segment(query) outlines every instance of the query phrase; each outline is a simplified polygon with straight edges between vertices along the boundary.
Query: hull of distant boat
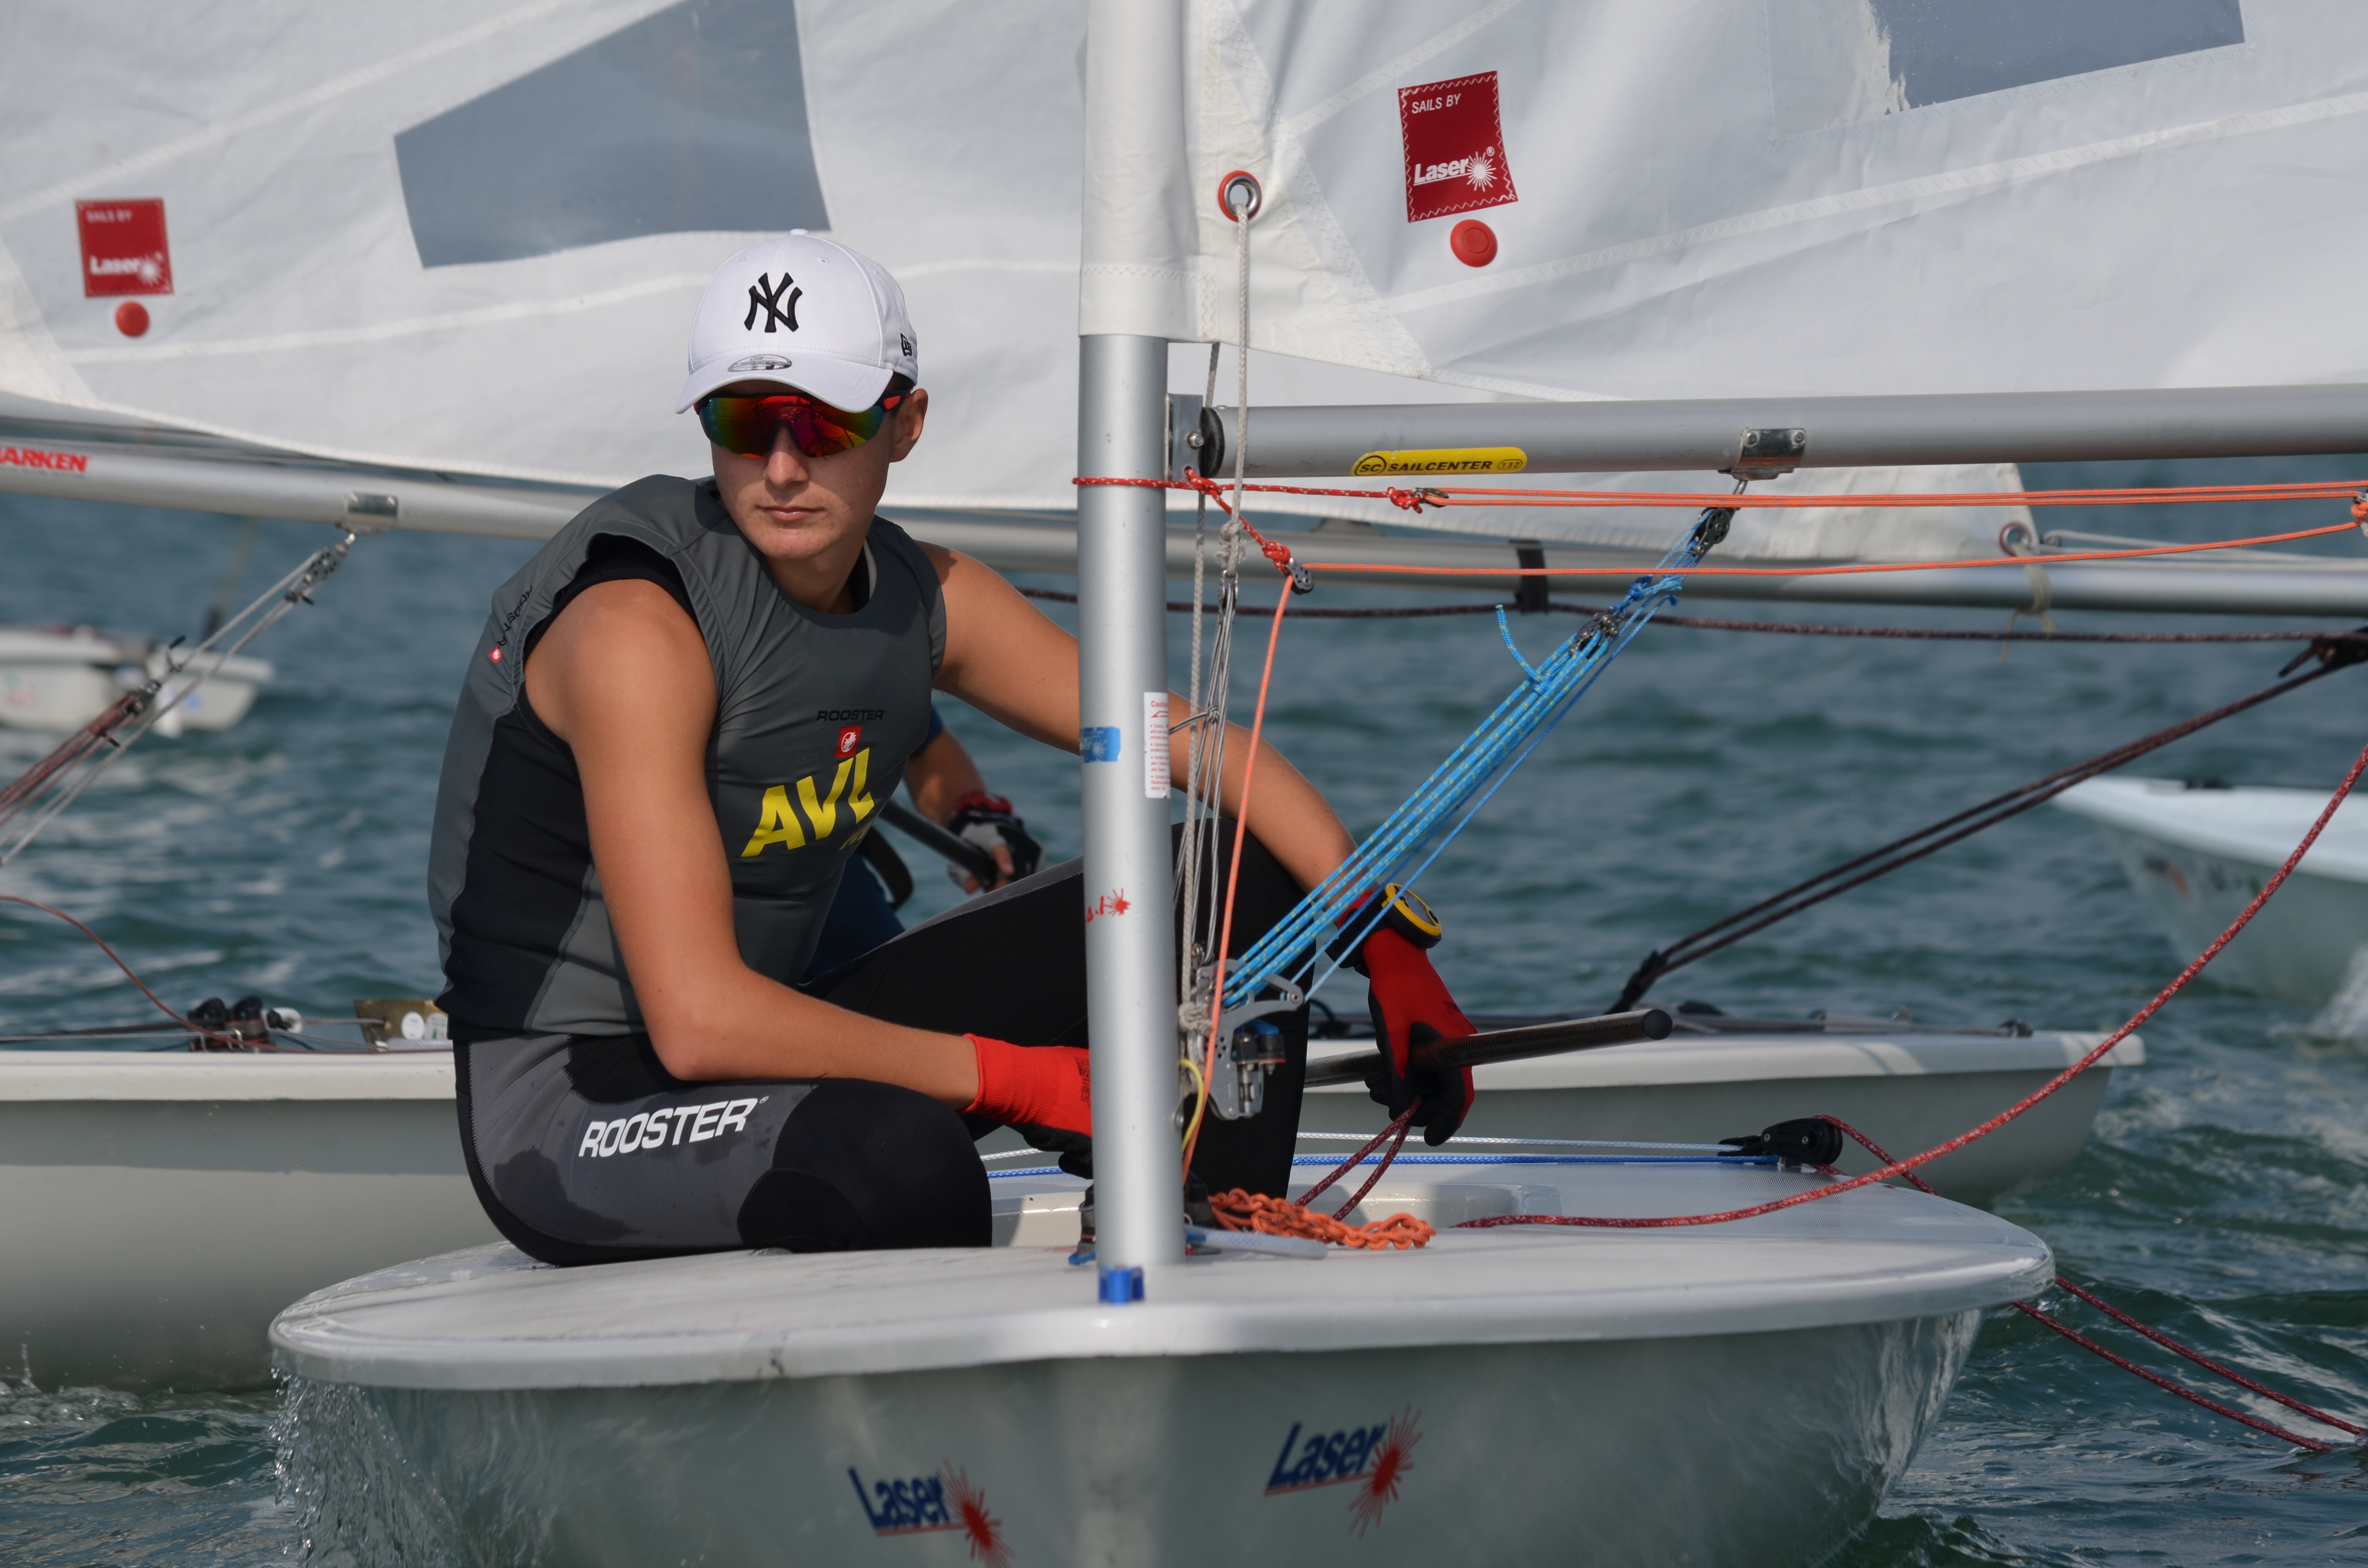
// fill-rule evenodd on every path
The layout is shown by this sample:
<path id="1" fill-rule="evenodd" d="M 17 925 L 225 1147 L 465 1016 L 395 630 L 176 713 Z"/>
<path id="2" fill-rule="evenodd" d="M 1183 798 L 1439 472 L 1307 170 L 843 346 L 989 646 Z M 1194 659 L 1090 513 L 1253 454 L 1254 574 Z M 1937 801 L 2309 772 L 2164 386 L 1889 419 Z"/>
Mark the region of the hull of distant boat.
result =
<path id="1" fill-rule="evenodd" d="M 1762 1568 L 1816 1562 L 1872 1517 L 1943 1402 L 1978 1326 L 1971 1312 L 1905 1321 L 1711 1337 L 1320 1354 L 1107 1358 L 721 1385 L 457 1393 L 300 1382 L 290 1414 L 300 1438 L 291 1476 L 303 1501 L 324 1506 L 306 1534 L 351 1545 L 363 1563 L 381 1561 L 370 1547 L 401 1543 L 403 1559 L 575 1568 L 636 1568 L 659 1562 L 855 1563 L 894 1557 L 918 1564 L 1156 1563 L 1452 1563 L 1729 1564 Z M 1395 1419 L 1413 1442 L 1391 1498 L 1351 1444 Z M 1344 1482 L 1288 1484 L 1310 1441 L 1339 1432 L 1360 1469 Z M 977 1496 L 968 1529 L 956 1494 L 941 1517 L 933 1506 L 951 1484 Z"/>
<path id="2" fill-rule="evenodd" d="M 268 1375 L 267 1329 L 273 1314 L 303 1293 L 369 1269 L 494 1239 L 470 1184 L 458 1142 L 449 1052 L 363 1056 L 0 1051 L 0 1345 L 40 1382 L 141 1388 L 255 1385 Z M 2091 1036 L 2041 1034 L 2027 1039 L 1761 1037 L 1686 1040 L 1482 1069 L 1472 1134 L 1706 1142 L 1804 1114 L 1837 1114 L 1903 1154 L 1975 1125 L 2076 1058 Z M 1930 1168 L 1943 1195 L 1975 1203 L 2048 1179 L 2078 1154 L 2111 1074 L 2094 1069 L 2021 1121 Z M 1302 1129 L 1371 1133 L 1380 1118 L 1360 1089 L 1309 1093 Z M 2142 1060 L 2131 1041 L 2112 1060 Z M 1870 1164 L 1851 1150 L 1845 1169 Z"/>
<path id="3" fill-rule="evenodd" d="M 78 628 L 71 631 L 0 626 L 0 727 L 63 733 L 85 725 L 142 680 L 165 675 L 164 659 L 144 642 Z M 193 676 L 167 678 L 158 699 L 172 703 L 156 726 L 164 733 L 228 729 L 250 710 L 259 687 L 269 682 L 276 673 L 269 662 L 247 657 L 230 657 L 200 682 Z"/>
<path id="4" fill-rule="evenodd" d="M 1777 1121 L 1821 1114 L 1839 1117 L 1896 1157 L 1922 1152 L 1994 1116 L 2074 1064 L 2102 1038 L 2092 1034 L 2044 1031 L 2022 1037 L 1902 1033 L 1697 1036 L 1480 1068 L 1477 1100 L 1463 1129 L 1466 1135 L 1703 1142 L 1759 1131 Z M 2143 1064 L 2144 1044 L 2134 1038 L 2016 1121 L 1919 1171 L 1944 1198 L 1984 1206 L 2051 1179 L 2070 1165 L 2085 1143 L 2114 1069 Z M 1302 1113 L 1302 1130 L 1370 1133 L 1376 1120 L 1372 1101 L 1360 1086 L 1309 1091 Z M 1850 1143 L 1839 1165 L 1848 1175 L 1876 1168 L 1873 1157 Z"/>
<path id="5" fill-rule="evenodd" d="M 165 1053 L 0 1051 L 0 1346 L 7 1373 L 51 1387 L 97 1383 L 122 1388 L 253 1386 L 268 1378 L 270 1316 L 302 1293 L 393 1260 L 495 1239 L 464 1171 L 455 1126 L 450 1054 L 337 1058 Z"/>
<path id="6" fill-rule="evenodd" d="M 2056 803 L 2095 821 L 2149 914 L 2168 935 L 2181 964 L 2203 950 L 2231 923 L 2290 854 L 2328 801 L 2326 791 L 2263 788 L 2188 789 L 2175 781 L 2100 778 L 2069 790 Z M 2348 801 L 2295 874 L 2214 961 L 2207 972 L 2214 981 L 2305 1006 L 2321 1006 L 2353 988 L 2368 994 L 2368 975 L 2360 968 L 2368 948 L 2368 802 Z"/>

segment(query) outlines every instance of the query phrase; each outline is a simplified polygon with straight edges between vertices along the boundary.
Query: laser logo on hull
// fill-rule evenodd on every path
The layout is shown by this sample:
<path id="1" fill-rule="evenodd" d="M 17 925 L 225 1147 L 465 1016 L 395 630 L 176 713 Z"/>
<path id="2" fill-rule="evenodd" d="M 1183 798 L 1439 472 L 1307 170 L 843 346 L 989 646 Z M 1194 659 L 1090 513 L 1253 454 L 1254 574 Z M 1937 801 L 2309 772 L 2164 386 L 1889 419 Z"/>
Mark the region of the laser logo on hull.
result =
<path id="1" fill-rule="evenodd" d="M 1286 1437 L 1269 1475 L 1264 1495 L 1274 1496 L 1339 1484 L 1356 1485 L 1349 1508 L 1351 1531 L 1360 1537 L 1378 1523 L 1385 1507 L 1396 1499 L 1404 1477 L 1413 1468 L 1410 1454 L 1420 1438 L 1419 1414 L 1409 1406 L 1398 1415 L 1372 1425 L 1304 1434 L 1303 1423 L 1295 1423 Z"/>

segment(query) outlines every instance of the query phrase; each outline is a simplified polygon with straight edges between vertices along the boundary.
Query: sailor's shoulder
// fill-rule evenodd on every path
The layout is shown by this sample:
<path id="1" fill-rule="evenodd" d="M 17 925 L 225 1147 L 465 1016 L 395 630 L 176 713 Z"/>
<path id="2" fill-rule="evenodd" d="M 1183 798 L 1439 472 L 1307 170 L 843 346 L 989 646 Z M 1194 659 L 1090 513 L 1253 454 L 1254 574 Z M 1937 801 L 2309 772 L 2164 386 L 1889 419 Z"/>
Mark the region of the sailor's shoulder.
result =
<path id="1" fill-rule="evenodd" d="M 676 475 L 654 474 L 631 482 L 593 501 L 576 520 L 637 519 L 670 523 L 695 519 L 705 506 L 720 510 L 712 480 L 693 480 Z"/>
<path id="2" fill-rule="evenodd" d="M 942 548 L 919 542 L 893 519 L 874 514 L 867 537 L 876 557 L 899 562 L 933 593 L 941 574 L 938 557 L 947 554 Z"/>

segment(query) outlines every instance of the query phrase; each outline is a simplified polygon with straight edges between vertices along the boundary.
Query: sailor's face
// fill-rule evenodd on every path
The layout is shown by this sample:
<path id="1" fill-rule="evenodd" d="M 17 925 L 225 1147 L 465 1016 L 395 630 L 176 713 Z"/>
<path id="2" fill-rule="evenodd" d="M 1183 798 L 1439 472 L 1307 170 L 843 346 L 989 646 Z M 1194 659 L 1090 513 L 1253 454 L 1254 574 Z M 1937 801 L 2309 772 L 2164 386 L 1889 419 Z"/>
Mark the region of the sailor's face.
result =
<path id="1" fill-rule="evenodd" d="M 825 457 L 809 457 L 798 449 L 786 427 L 777 430 L 771 450 L 761 458 L 730 452 L 711 443 L 712 465 L 721 499 L 738 528 L 769 563 L 794 571 L 806 564 L 840 575 L 850 568 L 885 486 L 889 464 L 906 456 L 920 437 L 927 410 L 927 392 L 916 388 L 889 414 L 878 435 L 858 446 Z M 742 382 L 720 389 L 720 395 L 758 397 L 778 394 L 781 389 L 769 383 Z"/>

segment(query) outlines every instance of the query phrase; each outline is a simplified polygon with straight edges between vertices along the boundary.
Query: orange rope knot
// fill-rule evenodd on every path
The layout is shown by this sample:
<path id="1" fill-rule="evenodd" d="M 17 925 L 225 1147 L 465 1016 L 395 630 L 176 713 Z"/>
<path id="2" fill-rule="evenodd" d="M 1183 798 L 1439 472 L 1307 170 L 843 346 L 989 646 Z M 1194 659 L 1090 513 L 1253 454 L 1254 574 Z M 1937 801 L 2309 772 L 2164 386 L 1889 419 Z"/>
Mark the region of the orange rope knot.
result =
<path id="1" fill-rule="evenodd" d="M 1293 1202 L 1237 1188 L 1211 1197 L 1212 1207 L 1227 1229 L 1254 1231 L 1259 1233 L 1302 1237 L 1349 1248 L 1409 1250 L 1423 1247 L 1436 1233 L 1434 1226 L 1403 1211 L 1362 1225 L 1353 1225 Z"/>
<path id="2" fill-rule="evenodd" d="M 1426 505 L 1442 507 L 1450 504 L 1450 498 L 1445 492 L 1429 488 L 1411 490 L 1390 486 L 1385 492 L 1387 499 L 1395 506 L 1419 514 Z"/>

